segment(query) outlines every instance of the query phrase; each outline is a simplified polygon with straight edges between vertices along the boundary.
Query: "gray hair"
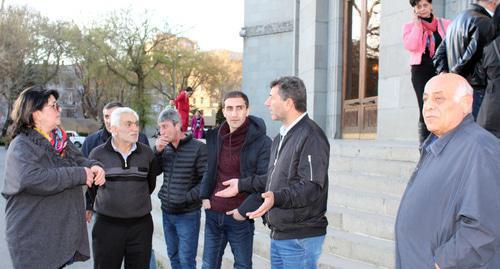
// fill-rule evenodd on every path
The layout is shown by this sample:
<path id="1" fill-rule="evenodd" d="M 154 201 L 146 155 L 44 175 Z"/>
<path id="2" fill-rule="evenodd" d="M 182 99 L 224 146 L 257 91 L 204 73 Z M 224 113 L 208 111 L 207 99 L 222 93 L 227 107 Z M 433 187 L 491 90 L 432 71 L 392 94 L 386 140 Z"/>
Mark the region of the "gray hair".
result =
<path id="1" fill-rule="evenodd" d="M 170 121 L 174 125 L 181 121 L 177 110 L 173 108 L 167 108 L 160 112 L 157 123 L 161 123 L 165 121 Z"/>
<path id="2" fill-rule="evenodd" d="M 139 116 L 138 115 L 135 111 L 128 107 L 118 107 L 111 113 L 110 120 L 110 125 L 113 126 L 119 127 L 120 123 L 121 115 L 125 113 L 129 113 L 135 116 L 135 117 L 137 121 L 139 120 Z"/>
<path id="3" fill-rule="evenodd" d="M 307 109 L 307 97 L 306 88 L 304 82 L 299 78 L 295 76 L 285 76 L 271 82 L 270 85 L 271 89 L 276 86 L 280 87 L 278 92 L 282 100 L 285 100 L 289 98 L 293 101 L 296 110 L 300 112 L 305 112 Z"/>

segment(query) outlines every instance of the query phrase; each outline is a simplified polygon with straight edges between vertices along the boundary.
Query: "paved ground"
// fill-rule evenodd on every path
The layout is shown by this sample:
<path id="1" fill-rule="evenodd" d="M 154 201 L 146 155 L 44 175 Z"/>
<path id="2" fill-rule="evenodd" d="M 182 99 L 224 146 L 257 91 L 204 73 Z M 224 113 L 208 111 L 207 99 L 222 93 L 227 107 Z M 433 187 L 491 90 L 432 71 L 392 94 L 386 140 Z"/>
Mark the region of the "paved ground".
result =
<path id="1" fill-rule="evenodd" d="M 5 207 L 6 201 L 0 196 L 0 268 L 5 269 L 13 268 L 12 266 L 5 238 Z M 4 181 L 4 177 L 5 157 L 6 151 L 4 147 L 0 147 L 0 190 L 3 189 Z M 89 259 L 89 261 L 82 263 L 76 263 L 68 267 L 68 269 L 89 269 L 93 267 L 93 263 Z M 89 231 L 91 230 L 91 226 L 89 224 Z M 90 232 L 89 237 L 90 239 Z"/>

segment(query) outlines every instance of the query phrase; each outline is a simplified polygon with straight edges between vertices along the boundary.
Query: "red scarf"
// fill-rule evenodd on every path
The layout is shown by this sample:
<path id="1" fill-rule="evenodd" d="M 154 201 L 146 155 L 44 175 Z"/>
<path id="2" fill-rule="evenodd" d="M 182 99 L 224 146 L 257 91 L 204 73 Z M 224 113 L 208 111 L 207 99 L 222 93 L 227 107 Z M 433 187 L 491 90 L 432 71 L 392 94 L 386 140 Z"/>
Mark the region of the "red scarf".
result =
<path id="1" fill-rule="evenodd" d="M 48 134 L 47 134 L 43 131 L 40 129 L 35 127 L 34 129 L 47 139 L 54 148 L 59 155 L 64 156 L 64 150 L 66 147 L 68 138 L 66 132 L 61 127 L 57 127 L 54 129 Z"/>
<path id="2" fill-rule="evenodd" d="M 434 55 L 435 51 L 435 40 L 433 34 L 433 33 L 437 31 L 438 24 L 438 20 L 434 16 L 432 20 L 430 23 L 424 20 L 420 20 L 423 27 L 424 34 L 423 35 L 423 42 L 428 45 L 430 55 L 431 59 Z"/>

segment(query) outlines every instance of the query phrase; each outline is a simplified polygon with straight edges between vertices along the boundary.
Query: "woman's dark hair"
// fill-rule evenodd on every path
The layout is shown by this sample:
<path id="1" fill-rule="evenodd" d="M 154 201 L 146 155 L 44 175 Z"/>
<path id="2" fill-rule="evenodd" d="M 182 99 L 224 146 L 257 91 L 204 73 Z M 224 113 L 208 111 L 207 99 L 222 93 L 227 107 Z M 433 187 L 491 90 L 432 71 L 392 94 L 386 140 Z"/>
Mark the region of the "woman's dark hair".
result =
<path id="1" fill-rule="evenodd" d="M 414 7 L 421 1 L 423 0 L 411 0 L 409 1 L 411 6 Z M 432 0 L 427 0 L 428 3 L 432 4 Z"/>
<path id="2" fill-rule="evenodd" d="M 48 103 L 48 100 L 51 95 L 55 97 L 55 99 L 59 99 L 59 93 L 55 90 L 48 90 L 41 86 L 32 86 L 22 91 L 14 103 L 12 112 L 11 117 L 13 124 L 11 125 L 9 133 L 11 138 L 13 138 L 21 133 L 26 133 L 30 129 L 34 127 L 33 113 L 37 111 L 42 110 L 44 106 Z"/>

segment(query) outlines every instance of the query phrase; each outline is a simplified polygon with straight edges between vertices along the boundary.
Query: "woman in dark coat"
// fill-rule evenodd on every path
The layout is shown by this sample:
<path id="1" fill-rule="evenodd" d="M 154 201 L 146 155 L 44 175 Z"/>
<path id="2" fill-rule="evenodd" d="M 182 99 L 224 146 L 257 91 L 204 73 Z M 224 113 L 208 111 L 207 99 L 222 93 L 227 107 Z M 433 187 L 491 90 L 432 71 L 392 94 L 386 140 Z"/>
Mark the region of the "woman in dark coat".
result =
<path id="1" fill-rule="evenodd" d="M 478 124 L 493 134 L 498 138 L 500 138 L 500 33 L 500 6 L 495 9 L 494 22 L 497 29 L 496 33 L 496 38 L 489 45 L 484 48 L 482 63 L 482 69 L 479 73 L 483 78 L 487 79 L 487 85 L 483 101 L 481 105 L 477 120 Z"/>
<path id="2" fill-rule="evenodd" d="M 54 269 L 61 268 L 76 261 L 88 260 L 90 255 L 85 214 L 85 207 L 82 186 L 102 185 L 104 181 L 104 171 L 97 162 L 86 159 L 68 139 L 63 129 L 59 127 L 61 110 L 57 102 L 58 92 L 54 90 L 47 90 L 38 85 L 24 90 L 16 100 L 12 114 L 13 125 L 11 126 L 10 133 L 13 139 L 6 154 L 4 180 L 2 195 L 7 200 L 5 212 L 6 224 L 6 239 L 13 267 L 25 269 Z"/>

